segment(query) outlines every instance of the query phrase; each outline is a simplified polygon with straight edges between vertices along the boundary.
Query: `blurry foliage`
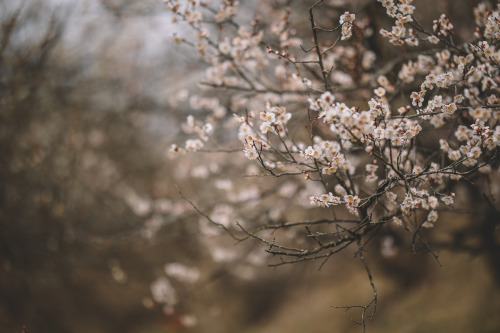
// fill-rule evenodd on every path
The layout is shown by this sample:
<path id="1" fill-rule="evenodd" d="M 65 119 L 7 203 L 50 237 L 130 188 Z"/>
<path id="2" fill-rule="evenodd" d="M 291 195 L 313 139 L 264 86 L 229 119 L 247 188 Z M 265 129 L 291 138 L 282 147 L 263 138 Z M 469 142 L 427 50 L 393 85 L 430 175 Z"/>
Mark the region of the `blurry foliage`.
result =
<path id="1" fill-rule="evenodd" d="M 151 61 L 151 67 L 142 63 L 141 48 L 142 41 L 132 34 L 136 11 L 129 12 L 130 18 L 116 17 L 98 2 L 75 5 L 40 1 L 0 2 L 0 12 L 2 24 L 0 58 L 0 233 L 1 294 L 0 319 L 2 330 L 19 331 L 22 324 L 26 324 L 32 332 L 95 332 L 99 325 L 102 332 L 115 330 L 122 331 L 150 322 L 155 315 L 142 306 L 142 297 L 149 295 L 149 282 L 154 279 L 154 267 L 161 267 L 167 259 L 184 248 L 171 237 L 160 250 L 140 236 L 146 219 L 152 216 L 151 200 L 173 194 L 169 167 L 164 165 L 162 150 L 167 139 L 175 134 L 175 114 L 165 113 L 165 101 L 147 86 L 157 84 L 160 78 L 152 67 L 160 62 Z M 161 6 L 149 1 L 150 13 L 161 10 Z M 166 247 L 173 253 L 155 256 L 147 253 L 162 253 Z M 184 230 L 174 223 L 173 231 L 181 235 Z M 120 273 L 120 269 L 127 271 L 128 276 Z M 168 217 L 167 211 L 160 218 Z"/>

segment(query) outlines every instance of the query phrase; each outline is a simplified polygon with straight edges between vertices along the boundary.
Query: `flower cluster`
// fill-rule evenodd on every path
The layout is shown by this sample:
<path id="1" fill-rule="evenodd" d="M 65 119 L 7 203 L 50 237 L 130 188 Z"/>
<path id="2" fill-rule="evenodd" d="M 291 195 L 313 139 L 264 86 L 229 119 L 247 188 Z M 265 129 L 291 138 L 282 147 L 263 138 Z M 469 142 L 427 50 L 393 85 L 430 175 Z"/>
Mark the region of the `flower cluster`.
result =
<path id="1" fill-rule="evenodd" d="M 353 23 L 355 19 L 355 14 L 351 14 L 350 12 L 345 12 L 340 18 L 339 22 L 342 26 L 341 31 L 341 40 L 345 40 L 351 38 L 352 34 Z"/>
<path id="2" fill-rule="evenodd" d="M 412 15 L 416 7 L 412 5 L 413 0 L 398 1 L 397 5 L 391 0 L 378 0 L 385 8 L 387 13 L 390 17 L 395 19 L 394 25 L 390 31 L 383 29 L 380 30 L 381 35 L 389 39 L 392 44 L 398 45 L 402 45 L 406 44 L 412 46 L 419 46 L 419 40 L 416 36 L 414 30 L 411 28 L 407 29 L 405 25 L 406 24 L 413 21 Z"/>
<path id="3" fill-rule="evenodd" d="M 348 195 L 344 195 L 343 200 L 339 197 L 334 195 L 330 192 L 327 194 L 323 194 L 319 196 L 310 196 L 310 205 L 317 207 L 325 207 L 334 206 L 342 204 L 345 204 L 349 212 L 356 215 L 356 209 L 360 203 L 360 199 L 358 196 Z"/>

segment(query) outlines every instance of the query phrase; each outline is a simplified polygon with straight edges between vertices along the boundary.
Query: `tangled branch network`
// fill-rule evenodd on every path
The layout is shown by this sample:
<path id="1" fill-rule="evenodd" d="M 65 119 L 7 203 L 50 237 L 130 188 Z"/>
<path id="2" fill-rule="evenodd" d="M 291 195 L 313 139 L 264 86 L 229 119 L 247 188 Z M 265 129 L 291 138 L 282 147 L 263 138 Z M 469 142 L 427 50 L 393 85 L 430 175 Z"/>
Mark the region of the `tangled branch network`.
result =
<path id="1" fill-rule="evenodd" d="M 367 305 L 361 306 L 363 328 L 366 310 L 376 307 L 377 293 L 368 264 L 363 254 L 365 246 L 380 230 L 397 228 L 407 232 L 409 242 L 415 251 L 423 249 L 439 258 L 424 234 L 439 221 L 439 212 L 453 209 L 457 184 L 465 183 L 475 185 L 478 178 L 498 175 L 500 134 L 500 53 L 498 49 L 500 34 L 500 12 L 498 4 L 482 3 L 474 8 L 470 39 L 459 43 L 451 20 L 443 13 L 428 27 L 419 21 L 412 1 L 379 0 L 377 6 L 387 16 L 375 19 L 374 14 L 360 4 L 355 12 L 339 8 L 338 1 L 320 0 L 308 7 L 280 5 L 274 2 L 260 2 L 249 21 L 248 8 L 241 8 L 237 1 L 225 0 L 217 4 L 212 2 L 167 0 L 166 4 L 174 16 L 174 21 L 189 26 L 193 32 L 190 37 L 173 36 L 174 42 L 191 47 L 206 66 L 205 77 L 199 84 L 200 90 L 190 92 L 189 107 L 193 112 L 181 126 L 188 137 L 184 144 L 173 144 L 168 152 L 173 156 L 201 153 L 230 152 L 232 157 L 218 161 L 230 170 L 236 160 L 248 166 L 246 175 L 274 178 L 274 192 L 299 208 L 301 219 L 293 220 L 277 205 L 270 204 L 269 193 L 263 190 L 252 197 L 254 210 L 260 213 L 223 222 L 214 215 L 199 210 L 214 226 L 224 229 L 239 240 L 253 238 L 264 244 L 268 253 L 280 259 L 275 265 L 320 259 L 324 262 L 337 253 L 353 245 L 366 270 L 373 290 L 373 297 Z M 294 230 L 306 237 L 278 237 L 276 230 Z M 381 26 L 382 22 L 393 22 L 393 27 Z M 179 94 L 179 100 L 188 100 L 187 94 Z M 222 191 L 232 191 L 233 187 L 221 187 Z M 237 138 L 240 147 L 233 148 Z"/>

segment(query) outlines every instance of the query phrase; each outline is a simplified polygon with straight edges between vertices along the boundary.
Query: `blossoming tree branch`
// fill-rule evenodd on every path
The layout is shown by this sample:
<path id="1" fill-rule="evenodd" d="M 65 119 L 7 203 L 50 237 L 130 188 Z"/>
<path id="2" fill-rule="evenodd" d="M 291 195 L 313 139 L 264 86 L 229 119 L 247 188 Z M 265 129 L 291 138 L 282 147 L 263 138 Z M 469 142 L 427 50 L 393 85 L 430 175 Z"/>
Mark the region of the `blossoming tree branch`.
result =
<path id="1" fill-rule="evenodd" d="M 189 137 L 185 142 L 172 145 L 169 152 L 173 156 L 224 151 L 224 147 L 234 147 L 234 141 L 219 139 L 230 134 L 239 142 L 238 150 L 227 149 L 235 159 L 244 159 L 260 168 L 252 176 L 276 178 L 280 186 L 289 188 L 288 200 L 303 200 L 302 193 L 307 192 L 307 202 L 300 203 L 305 216 L 321 217 L 312 219 L 220 223 L 208 213 L 198 212 L 239 239 L 253 238 L 264 244 L 267 252 L 279 258 L 277 265 L 309 260 L 326 260 L 350 246 L 354 247 L 367 272 L 373 291 L 373 299 L 361 307 L 363 326 L 365 310 L 376 307 L 377 293 L 364 252 L 365 245 L 381 230 L 398 228 L 405 231 L 414 251 L 427 250 L 438 260 L 438 254 L 426 239 L 424 231 L 438 225 L 440 211 L 452 210 L 457 197 L 453 189 L 460 183 L 475 184 L 478 178 L 498 173 L 500 136 L 500 53 L 498 49 L 500 34 L 500 5 L 490 2 L 480 3 L 472 14 L 471 40 L 455 42 L 454 23 L 443 13 L 430 26 L 420 22 L 411 0 L 377 0 L 387 17 L 381 22 L 392 22 L 392 26 L 377 26 L 365 8 L 349 12 L 325 0 L 320 0 L 297 12 L 293 3 L 276 8 L 266 2 L 260 2 L 251 18 L 239 16 L 240 4 L 232 0 L 216 2 L 167 0 L 166 4 L 177 22 L 189 26 L 193 32 L 190 37 L 173 36 L 175 42 L 190 46 L 206 66 L 205 78 L 199 83 L 200 91 L 190 91 L 190 106 L 194 113 L 188 117 L 182 128 Z M 306 241 L 275 237 L 274 230 L 296 230 L 306 236 Z M 388 57 L 373 49 L 373 40 L 379 41 L 379 49 L 400 48 L 398 57 Z M 485 197 L 494 207 L 496 199 L 491 195 Z M 261 210 L 270 209 L 263 196 Z M 339 13 L 335 18 L 324 13 Z"/>

